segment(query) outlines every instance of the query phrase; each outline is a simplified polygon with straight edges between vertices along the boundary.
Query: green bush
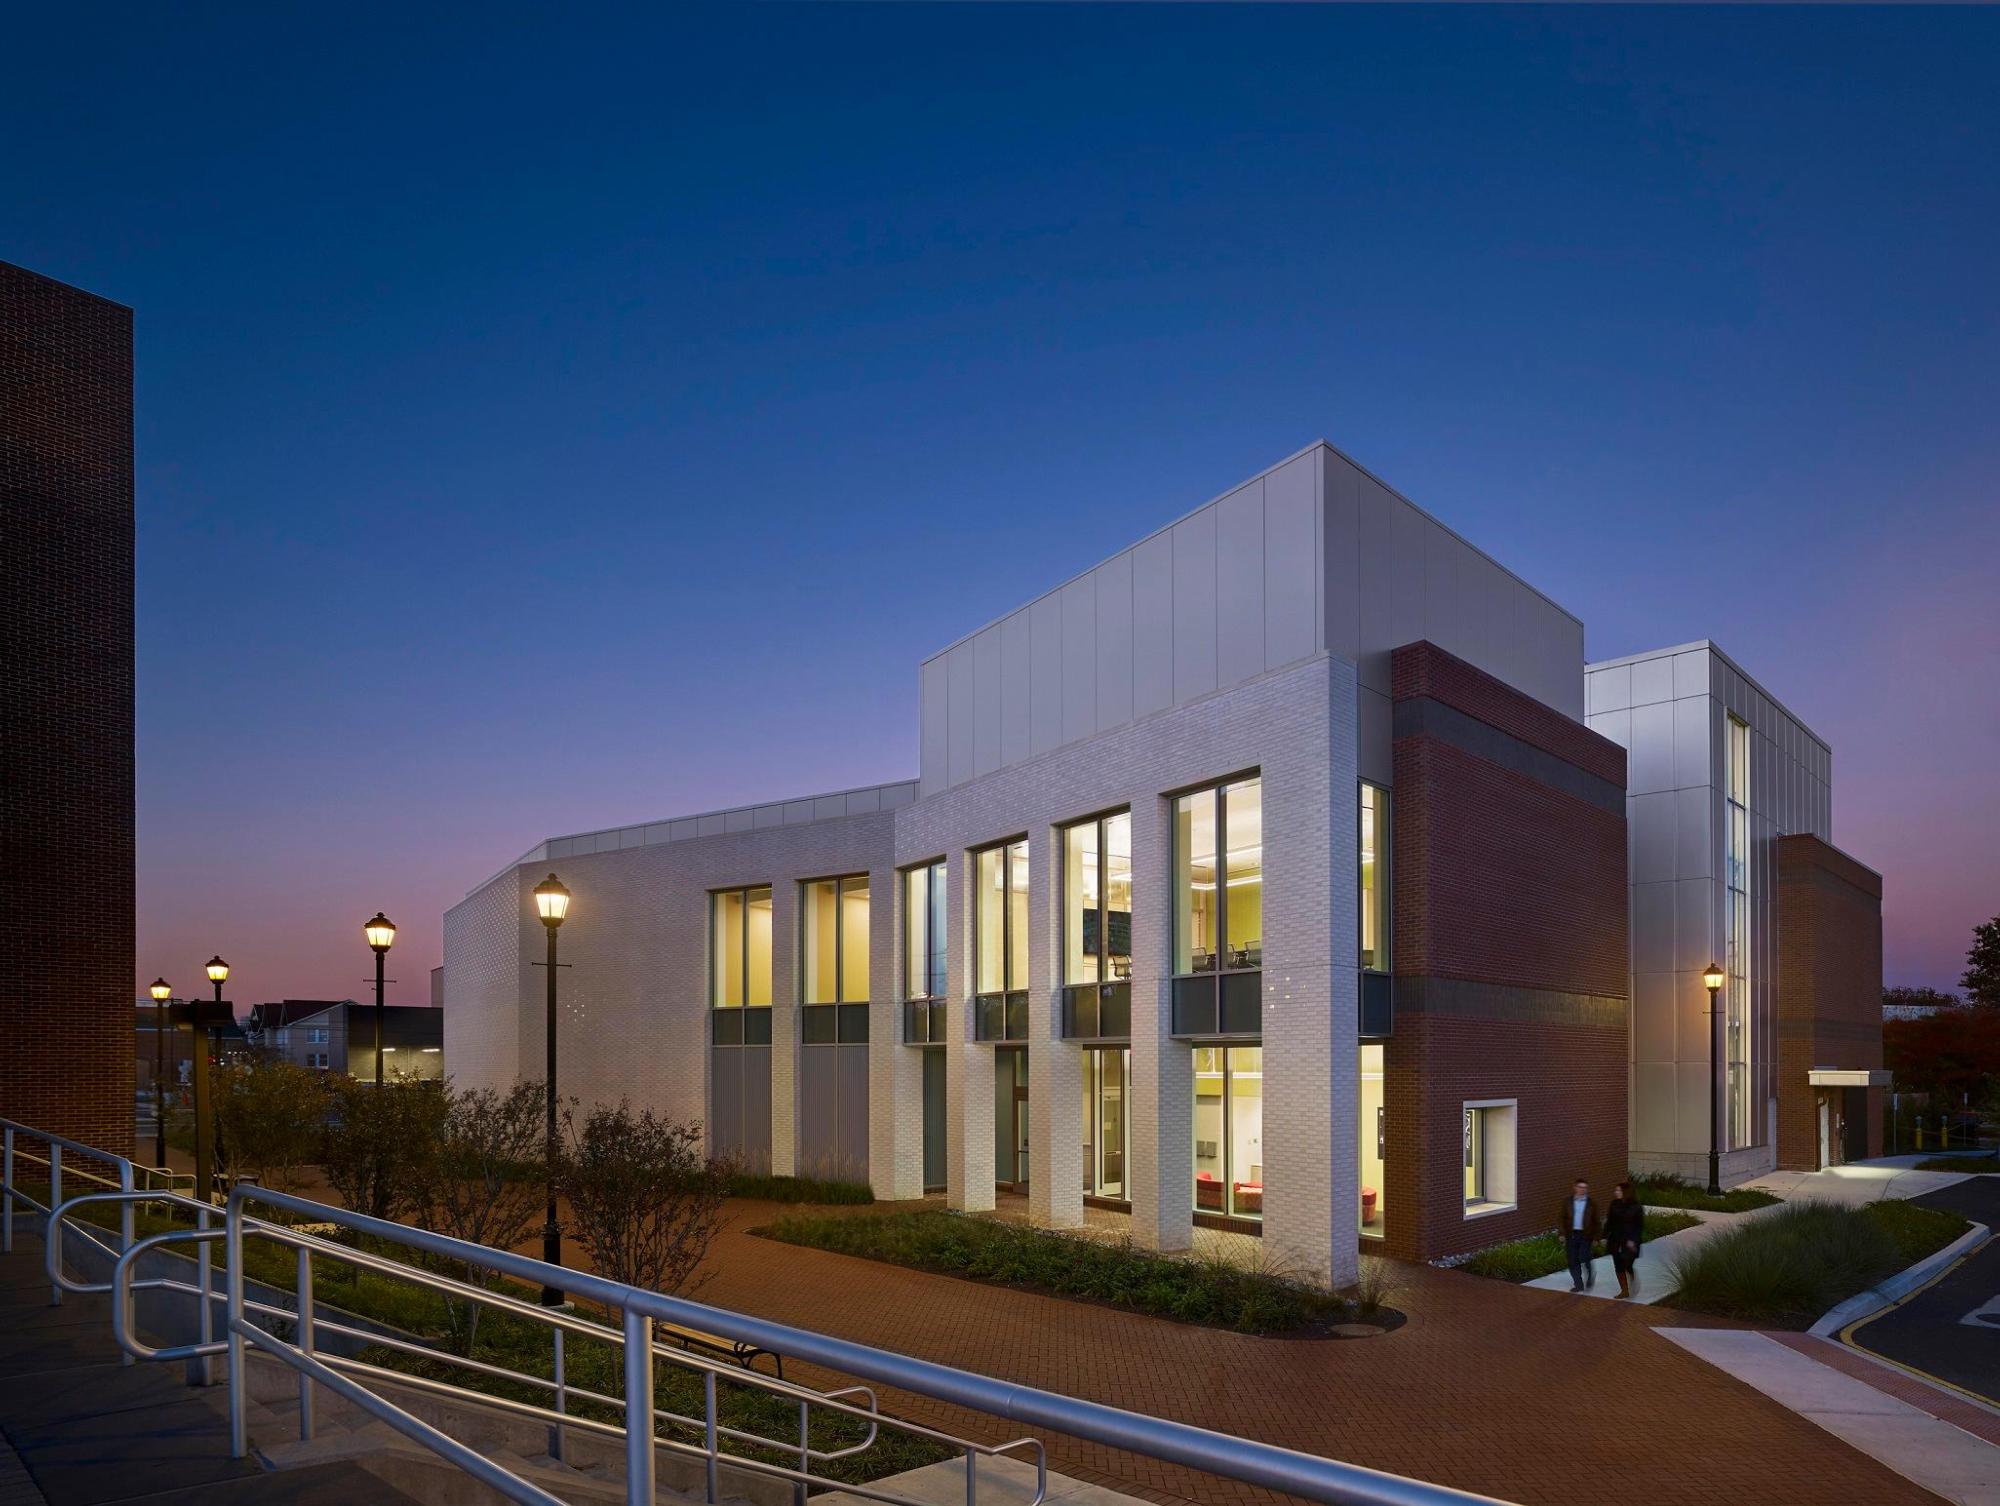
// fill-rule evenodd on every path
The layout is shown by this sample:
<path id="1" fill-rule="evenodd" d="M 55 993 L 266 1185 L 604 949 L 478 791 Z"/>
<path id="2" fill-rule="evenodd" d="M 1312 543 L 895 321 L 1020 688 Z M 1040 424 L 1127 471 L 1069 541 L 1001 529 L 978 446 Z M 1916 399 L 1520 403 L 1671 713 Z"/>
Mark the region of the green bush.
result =
<path id="1" fill-rule="evenodd" d="M 2000 1172 L 2000 1154 L 1987 1153 L 1979 1155 L 1960 1155 L 1931 1157 L 1917 1163 L 1916 1169 L 1930 1171 L 1947 1171 L 1973 1173 L 1991 1173 Z"/>
<path id="2" fill-rule="evenodd" d="M 1748 1188 L 1729 1189 L 1717 1196 L 1710 1195 L 1703 1185 L 1673 1174 L 1658 1173 L 1631 1177 L 1635 1198 L 1647 1207 L 1666 1207 L 1736 1213 L 1772 1206 L 1784 1200 L 1767 1192 Z"/>
<path id="3" fill-rule="evenodd" d="M 1189 1260 L 1137 1250 L 1127 1241 L 1112 1243 L 936 1210 L 915 1210 L 873 1216 L 791 1215 L 755 1232 L 781 1241 L 1065 1297 L 1099 1301 L 1156 1316 L 1257 1334 L 1298 1332 L 1354 1318 L 1358 1309 L 1342 1297 L 1298 1283 L 1276 1272 L 1247 1269 L 1222 1260 Z"/>
<path id="4" fill-rule="evenodd" d="M 731 1177 L 727 1195 L 731 1197 L 794 1204 L 857 1205 L 874 1203 L 874 1194 L 866 1183 L 798 1177 L 739 1173 Z"/>
<path id="5" fill-rule="evenodd" d="M 1564 1244 L 1553 1230 L 1479 1251 L 1459 1268 L 1473 1274 L 1517 1283 L 1529 1281 L 1566 1269 L 1567 1259 Z M 1683 1212 L 1647 1212 L 1644 1222 L 1644 1238 L 1647 1243 L 1701 1222 Z M 1604 1254 L 1604 1244 L 1599 1240 L 1593 1247 L 1593 1256 Z"/>
<path id="6" fill-rule="evenodd" d="M 1951 1242 L 1968 1226 L 1962 1217 L 1897 1201 L 1886 1201 L 1859 1207 L 1819 1202 L 1797 1203 L 1719 1233 L 1693 1247 L 1675 1265 L 1678 1289 L 1667 1301 L 1677 1308 L 1784 1327 L 1806 1328 L 1833 1307 Z"/>

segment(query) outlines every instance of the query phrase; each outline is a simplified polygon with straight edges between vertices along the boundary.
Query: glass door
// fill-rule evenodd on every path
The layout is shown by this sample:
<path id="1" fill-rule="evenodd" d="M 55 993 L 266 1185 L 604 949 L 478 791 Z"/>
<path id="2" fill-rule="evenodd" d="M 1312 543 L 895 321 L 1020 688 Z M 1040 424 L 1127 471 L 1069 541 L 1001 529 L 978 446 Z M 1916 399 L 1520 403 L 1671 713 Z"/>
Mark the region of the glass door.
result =
<path id="1" fill-rule="evenodd" d="M 1029 1122 L 1027 1048 L 1002 1046 L 995 1049 L 995 1172 L 997 1185 L 1006 1191 L 1025 1192 L 1029 1177 Z"/>

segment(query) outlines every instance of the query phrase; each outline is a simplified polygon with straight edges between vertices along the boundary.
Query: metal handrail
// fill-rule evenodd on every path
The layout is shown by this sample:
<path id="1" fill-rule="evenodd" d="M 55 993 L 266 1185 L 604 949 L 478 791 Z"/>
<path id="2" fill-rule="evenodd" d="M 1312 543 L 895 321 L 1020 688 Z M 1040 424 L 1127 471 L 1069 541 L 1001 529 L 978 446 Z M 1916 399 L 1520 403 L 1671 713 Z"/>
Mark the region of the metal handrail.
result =
<path id="1" fill-rule="evenodd" d="M 116 1175 L 115 1181 L 81 1167 L 71 1167 L 71 1174 L 128 1193 L 134 1189 L 134 1168 L 130 1159 L 8 1119 L 0 1118 L 0 1252 L 12 1253 L 16 1201 L 43 1215 L 46 1234 L 54 1209 L 63 1203 L 64 1150 L 111 1165 Z M 16 1159 L 23 1159 L 48 1167 L 50 1204 L 44 1206 L 16 1186 Z M 133 1239 L 132 1211 L 128 1204 L 121 1215 L 120 1248 L 130 1247 Z M 17 1134 L 44 1142 L 49 1149 L 45 1158 L 17 1146 Z M 60 1305 L 63 1288 L 58 1280 L 51 1286 L 51 1305 Z M 85 1236 L 107 1253 L 117 1253 L 93 1234 Z M 122 1363 L 131 1364 L 134 1358 L 127 1354 Z"/>
<path id="2" fill-rule="evenodd" d="M 808 1437 L 812 1405 L 869 1420 L 871 1442 L 876 1421 L 954 1445 L 966 1459 L 967 1506 L 976 1506 L 979 1458 L 1032 1450 L 1039 1506 L 1046 1494 L 1046 1452 L 1037 1438 L 983 1445 L 882 1415 L 866 1385 L 828 1394 L 655 1342 L 655 1322 L 690 1328 L 916 1395 L 1334 1506 L 1500 1506 L 1493 1499 L 996 1379 L 671 1296 L 246 1183 L 233 1187 L 223 1210 L 212 1210 L 178 1193 L 123 1188 L 43 1208 L 14 1187 L 14 1129 L 48 1142 L 58 1171 L 61 1145 L 111 1163 L 129 1180 L 130 1162 L 2 1120 L 7 1130 L 4 1203 L 10 1215 L 16 1196 L 47 1215 L 52 1245 L 74 1205 L 118 1201 L 125 1232 L 112 1280 L 115 1331 L 128 1357 L 191 1358 L 227 1351 L 232 1453 L 248 1453 L 246 1359 L 252 1347 L 299 1374 L 301 1437 L 312 1436 L 314 1387 L 323 1387 L 463 1469 L 511 1501 L 547 1506 L 554 1498 L 362 1384 L 372 1379 L 550 1424 L 557 1458 L 564 1428 L 624 1440 L 628 1503 L 652 1505 L 655 1455 L 661 1450 L 705 1461 L 708 1501 L 717 1501 L 719 1466 L 790 1481 L 801 1494 L 808 1485 L 835 1484 L 845 1494 L 906 1506 L 908 1499 L 872 1485 L 834 1482 L 811 1472 L 811 1464 L 855 1450 L 813 1450 Z M 467 1367 L 553 1391 L 553 1409 L 317 1351 L 317 1336 L 335 1332 L 385 1344 L 385 1336 L 319 1317 L 312 1292 L 315 1255 L 374 1270 L 534 1319 L 551 1328 L 556 1358 L 554 1380 L 466 1360 Z M 250 1214 L 252 1204 L 419 1253 L 484 1269 L 531 1287 L 551 1286 L 617 1314 L 615 1330 Z M 131 1295 L 152 1286 L 198 1292 L 205 1331 L 197 1344 L 148 1350 L 133 1332 Z M 801 1411 L 797 1445 L 724 1427 L 717 1409 L 718 1379 L 795 1399 Z M 265 1238 L 295 1251 L 298 1275 L 295 1313 L 246 1298 L 244 1239 Z M 562 1366 L 566 1333 L 623 1346 L 624 1396 L 613 1397 L 568 1386 Z M 654 1405 L 654 1365 L 663 1360 L 703 1376 L 704 1408 L 700 1418 L 663 1412 Z M 177 1229 L 136 1242 L 131 1237 L 132 1206 L 142 1201 L 188 1207 L 202 1223 L 219 1211 L 222 1228 Z M 203 1265 L 201 1287 L 167 1278 L 133 1279 L 141 1255 L 175 1243 L 195 1243 Z M 208 1285 L 207 1252 L 219 1236 L 226 1248 L 225 1337 L 214 1341 L 205 1326 L 215 1295 Z M 721 1451 L 725 1438 L 749 1442 L 798 1461 L 797 1467 Z M 623 1414 L 621 1425 L 575 1416 L 566 1409 L 577 1396 Z M 252 1315 L 281 1317 L 295 1325 L 289 1340 L 252 1322 Z M 660 1424 L 702 1434 L 699 1444 L 655 1433 Z M 462 1357 L 421 1349 L 430 1358 L 459 1363 Z M 390 1337 L 390 1349 L 422 1348 Z"/>

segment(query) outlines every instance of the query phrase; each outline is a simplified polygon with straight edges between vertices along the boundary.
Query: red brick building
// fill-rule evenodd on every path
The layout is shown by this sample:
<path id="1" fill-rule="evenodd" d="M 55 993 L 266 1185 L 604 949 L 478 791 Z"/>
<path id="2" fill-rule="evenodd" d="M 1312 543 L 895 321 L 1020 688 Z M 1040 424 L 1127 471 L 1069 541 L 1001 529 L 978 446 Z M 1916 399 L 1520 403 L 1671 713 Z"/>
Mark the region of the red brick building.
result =
<path id="1" fill-rule="evenodd" d="M 4 742 L 0 742 L 0 829 L 8 834 L 8 860 L 0 866 L 0 904 L 15 920 L 0 930 L 0 1115 L 122 1151 L 132 1144 L 134 1119 L 132 1024 L 134 941 L 132 315 L 128 308 L 0 262 L 0 509 L 6 520 L 0 559 L 0 619 L 4 619 Z"/>

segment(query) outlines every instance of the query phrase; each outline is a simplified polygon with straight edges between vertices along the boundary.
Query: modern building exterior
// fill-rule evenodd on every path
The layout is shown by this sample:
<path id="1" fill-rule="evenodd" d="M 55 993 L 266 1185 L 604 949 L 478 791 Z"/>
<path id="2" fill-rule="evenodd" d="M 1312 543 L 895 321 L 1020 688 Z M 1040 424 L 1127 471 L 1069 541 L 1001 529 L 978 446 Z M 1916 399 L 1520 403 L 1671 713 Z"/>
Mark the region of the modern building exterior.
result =
<path id="1" fill-rule="evenodd" d="M 1635 1168 L 1704 1178 L 1710 1146 L 1710 1069 L 1714 1030 L 1701 973 L 1711 962 L 1722 966 L 1720 1084 L 1716 1124 L 1723 1182 L 1734 1183 L 1783 1166 L 1828 1164 L 1787 1115 L 1810 1119 L 1819 1093 L 1844 1085 L 1879 1094 L 1883 1085 L 1880 1008 L 1880 879 L 1830 845 L 1832 762 L 1829 746 L 1715 644 L 1699 642 L 1591 664 L 1586 673 L 1589 726 L 1628 752 L 1632 948 L 1631 1155 Z M 1841 928 L 1820 918 L 1837 903 L 1852 946 L 1835 961 Z M 1863 1073 L 1858 1083 L 1809 1081 L 1818 1069 Z M 1832 1160 L 1848 1159 L 1840 1134 L 1831 1135 Z M 1838 900 L 1822 893 L 1819 876 L 1842 891 Z"/>
<path id="2" fill-rule="evenodd" d="M 864 1179 L 885 1199 L 936 1193 L 966 1211 L 1019 1195 L 1036 1224 L 1073 1228 L 1095 1207 L 1149 1248 L 1186 1249 L 1198 1224 L 1256 1233 L 1280 1267 L 1343 1283 L 1367 1245 L 1407 1258 L 1448 1258 L 1541 1229 L 1575 1176 L 1607 1184 L 1626 1169 L 1633 1085 L 1629 744 L 1587 725 L 1582 623 L 1332 448 L 1317 443 L 921 663 L 917 779 L 544 840 L 446 913 L 443 985 L 454 1078 L 486 1087 L 540 1075 L 544 1058 L 543 938 L 529 891 L 553 870 L 574 896 L 562 932 L 561 1091 L 702 1119 L 713 1150 L 762 1171 Z"/>
<path id="3" fill-rule="evenodd" d="M 261 1052 L 309 1069 L 343 1072 L 361 1079 L 374 1079 L 375 1006 L 352 1001 L 286 1000 L 253 1007 L 246 1031 L 251 1045 Z M 384 1072 L 435 1081 L 444 1077 L 442 1012 L 430 1006 L 389 1006 L 383 1009 Z"/>
<path id="4" fill-rule="evenodd" d="M 0 825 L 9 847 L 0 871 L 0 901 L 18 921 L 0 935 L 0 1097 L 8 1116 L 112 1150 L 131 1148 L 134 1124 L 129 1010 L 134 966 L 134 550 L 132 313 L 128 308 L 0 262 L 0 602 L 5 649 L 0 690 Z"/>

